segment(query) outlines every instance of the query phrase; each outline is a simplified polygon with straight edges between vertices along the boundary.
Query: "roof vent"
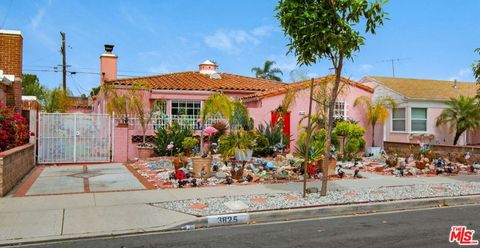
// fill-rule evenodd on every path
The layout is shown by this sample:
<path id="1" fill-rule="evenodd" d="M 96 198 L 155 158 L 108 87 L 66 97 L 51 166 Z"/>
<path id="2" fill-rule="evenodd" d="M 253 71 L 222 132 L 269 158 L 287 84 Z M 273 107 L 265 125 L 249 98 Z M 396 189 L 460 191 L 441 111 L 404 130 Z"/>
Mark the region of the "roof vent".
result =
<path id="1" fill-rule="evenodd" d="M 452 88 L 457 89 L 459 88 L 457 84 L 457 80 L 455 78 L 454 83 L 452 86 Z"/>
<path id="2" fill-rule="evenodd" d="M 209 77 L 212 79 L 221 79 L 221 78 L 220 74 L 219 74 L 215 72 L 210 74 L 209 73 Z"/>

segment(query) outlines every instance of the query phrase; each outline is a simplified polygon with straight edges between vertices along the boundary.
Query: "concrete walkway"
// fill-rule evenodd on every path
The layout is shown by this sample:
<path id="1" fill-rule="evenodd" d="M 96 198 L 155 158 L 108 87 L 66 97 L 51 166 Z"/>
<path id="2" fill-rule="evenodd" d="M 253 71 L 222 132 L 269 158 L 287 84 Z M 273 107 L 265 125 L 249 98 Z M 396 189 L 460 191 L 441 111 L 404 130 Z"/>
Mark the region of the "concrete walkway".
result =
<path id="1" fill-rule="evenodd" d="M 89 193 L 41 196 L 0 198 L 0 244 L 68 238 L 127 233 L 142 231 L 151 231 L 171 228 L 195 220 L 196 217 L 174 211 L 153 207 L 150 203 L 201 198 L 270 193 L 278 193 L 302 190 L 302 183 L 289 183 L 285 184 L 265 184 L 242 186 L 227 186 L 196 188 L 132 191 L 122 192 Z M 480 176 L 432 177 L 398 178 L 365 173 L 367 179 L 344 180 L 330 181 L 329 185 L 330 189 L 356 189 L 364 187 L 381 186 L 393 186 L 432 183 L 451 183 L 463 181 L 480 181 Z M 320 187 L 320 182 L 309 183 L 309 187 Z"/>

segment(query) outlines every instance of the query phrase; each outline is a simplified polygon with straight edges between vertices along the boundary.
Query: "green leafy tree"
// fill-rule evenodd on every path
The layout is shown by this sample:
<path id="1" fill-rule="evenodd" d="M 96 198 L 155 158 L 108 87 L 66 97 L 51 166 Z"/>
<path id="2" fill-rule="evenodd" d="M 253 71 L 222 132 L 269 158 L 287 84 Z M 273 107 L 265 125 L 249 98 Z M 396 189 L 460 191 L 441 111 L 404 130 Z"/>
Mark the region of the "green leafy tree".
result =
<path id="1" fill-rule="evenodd" d="M 39 77 L 38 79 L 37 75 L 31 74 L 23 74 L 22 84 L 23 90 L 22 95 L 31 96 L 36 96 L 39 101 L 42 102 L 44 101 L 48 90 L 39 82 Z"/>
<path id="2" fill-rule="evenodd" d="M 67 111 L 71 105 L 71 102 L 69 98 L 70 93 L 68 91 L 66 92 L 59 88 L 55 88 L 46 92 L 44 101 L 43 102 L 43 108 L 45 112 L 52 113 L 58 112 L 62 113 Z"/>
<path id="3" fill-rule="evenodd" d="M 436 126 L 445 125 L 450 125 L 450 131 L 455 133 L 453 145 L 457 144 L 460 137 L 465 131 L 470 130 L 474 130 L 480 126 L 480 106 L 477 99 L 473 97 L 461 96 L 457 99 L 453 98 L 446 102 L 449 108 L 445 108 L 437 119 Z"/>
<path id="4" fill-rule="evenodd" d="M 480 83 L 480 60 L 477 60 L 473 63 L 472 67 L 475 79 L 476 79 L 478 86 Z M 480 88 L 478 88 L 477 93 L 477 98 L 480 98 Z M 478 48 L 474 51 L 480 54 L 480 48 Z"/>
<path id="5" fill-rule="evenodd" d="M 360 46 L 365 43 L 365 39 L 360 32 L 359 24 L 365 24 L 365 33 L 375 34 L 377 27 L 383 25 L 385 14 L 382 8 L 386 1 L 382 0 L 371 2 L 364 0 L 315 0 L 311 1 L 297 0 L 281 0 L 275 9 L 278 18 L 286 36 L 289 38 L 288 53 L 294 53 L 297 59 L 297 64 L 310 66 L 323 59 L 328 59 L 331 63 L 335 73 L 335 79 L 328 102 L 327 137 L 324 147 L 329 148 L 331 143 L 330 137 L 332 132 L 334 117 L 334 107 L 340 86 L 344 60 L 353 59 L 354 53 L 360 50 Z M 328 175 L 324 174 L 322 184 L 321 195 L 326 195 Z M 330 149 L 324 149 L 328 159 Z"/>
<path id="6" fill-rule="evenodd" d="M 387 96 L 380 98 L 373 102 L 370 97 L 365 96 L 361 96 L 356 98 L 354 102 L 354 107 L 359 105 L 363 107 L 367 112 L 367 122 L 371 125 L 372 129 L 372 147 L 375 147 L 375 128 L 376 124 L 383 124 L 387 119 L 389 114 L 388 107 L 393 109 L 397 107 L 396 102 L 392 98 Z"/>
<path id="7" fill-rule="evenodd" d="M 280 68 L 272 68 L 272 67 L 275 63 L 275 61 L 266 60 L 262 68 L 258 67 L 253 67 L 250 71 L 254 72 L 256 77 L 259 78 L 267 79 L 271 80 L 282 81 L 281 77 L 278 75 L 283 75 L 283 73 Z"/>

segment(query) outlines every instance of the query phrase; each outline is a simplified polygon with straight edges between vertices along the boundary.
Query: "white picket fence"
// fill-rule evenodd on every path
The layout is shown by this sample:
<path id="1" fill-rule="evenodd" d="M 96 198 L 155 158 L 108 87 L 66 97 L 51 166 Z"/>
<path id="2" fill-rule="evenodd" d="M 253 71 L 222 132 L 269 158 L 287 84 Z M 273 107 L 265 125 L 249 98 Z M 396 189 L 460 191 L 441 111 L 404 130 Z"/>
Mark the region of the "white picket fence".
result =
<path id="1" fill-rule="evenodd" d="M 167 126 L 173 124 L 171 123 L 176 122 L 182 127 L 186 127 L 192 130 L 201 130 L 202 127 L 199 116 L 183 115 L 164 115 L 164 116 L 152 119 L 147 128 L 147 130 L 155 130 L 159 128 L 163 128 Z M 142 129 L 138 118 L 128 118 L 129 129 Z M 208 118 L 205 124 L 207 126 L 211 125 L 218 122 L 224 122 L 228 125 L 228 121 L 222 118 Z M 122 118 L 115 118 L 115 124 L 122 123 L 126 122 Z"/>

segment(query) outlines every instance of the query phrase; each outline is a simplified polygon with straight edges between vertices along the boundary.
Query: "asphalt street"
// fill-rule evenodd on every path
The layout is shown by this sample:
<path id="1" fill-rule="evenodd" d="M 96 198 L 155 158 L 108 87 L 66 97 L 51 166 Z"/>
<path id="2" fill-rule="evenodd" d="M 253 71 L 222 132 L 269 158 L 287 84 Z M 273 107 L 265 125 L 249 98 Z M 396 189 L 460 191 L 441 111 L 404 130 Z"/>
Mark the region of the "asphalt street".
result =
<path id="1" fill-rule="evenodd" d="M 263 224 L 255 224 L 204 229 L 176 232 L 136 235 L 110 238 L 69 241 L 47 244 L 31 245 L 27 247 L 42 247 L 46 248 L 75 247 L 135 248 L 146 247 L 217 247 L 221 248 L 248 247 L 348 247 L 460 247 L 455 243 L 449 243 L 449 233 L 452 225 L 460 225 L 475 230 L 474 239 L 480 239 L 480 206 L 468 206 L 409 211 L 331 218 Z"/>

